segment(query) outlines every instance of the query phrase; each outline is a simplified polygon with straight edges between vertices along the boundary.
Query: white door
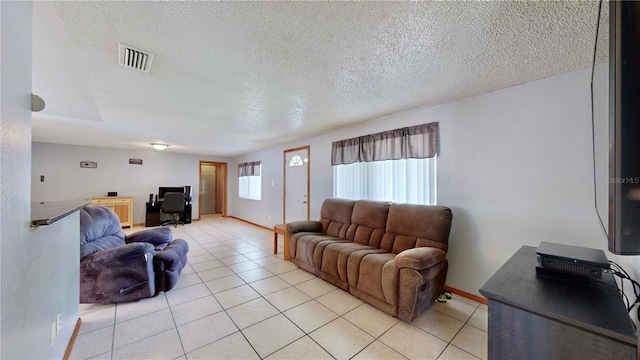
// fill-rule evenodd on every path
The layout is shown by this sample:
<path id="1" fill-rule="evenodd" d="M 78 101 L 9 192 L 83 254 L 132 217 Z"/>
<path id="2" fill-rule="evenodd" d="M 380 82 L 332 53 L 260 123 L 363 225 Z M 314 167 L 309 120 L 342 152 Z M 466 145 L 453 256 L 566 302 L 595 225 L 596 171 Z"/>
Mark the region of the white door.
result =
<path id="1" fill-rule="evenodd" d="M 216 205 L 216 165 L 203 163 L 201 166 L 201 184 L 200 188 L 201 210 L 201 214 L 215 214 Z"/>
<path id="2" fill-rule="evenodd" d="M 309 220 L 309 147 L 299 149 L 285 150 L 285 155 L 284 170 L 285 176 L 284 223 L 303 220 Z"/>

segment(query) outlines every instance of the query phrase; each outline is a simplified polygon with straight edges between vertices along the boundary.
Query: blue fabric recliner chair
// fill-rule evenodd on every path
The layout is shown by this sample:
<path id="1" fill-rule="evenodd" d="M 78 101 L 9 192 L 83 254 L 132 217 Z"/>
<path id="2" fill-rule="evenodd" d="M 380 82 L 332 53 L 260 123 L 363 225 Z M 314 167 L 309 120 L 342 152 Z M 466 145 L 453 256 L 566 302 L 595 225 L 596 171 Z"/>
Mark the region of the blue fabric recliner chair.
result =
<path id="1" fill-rule="evenodd" d="M 157 228 L 147 229 L 128 235 L 123 232 L 117 214 L 103 206 L 83 207 L 80 212 L 80 303 L 117 303 L 155 296 L 161 291 L 168 291 L 175 286 L 182 270 L 187 263 L 188 243 L 182 239 L 174 239 L 170 228 Z"/>

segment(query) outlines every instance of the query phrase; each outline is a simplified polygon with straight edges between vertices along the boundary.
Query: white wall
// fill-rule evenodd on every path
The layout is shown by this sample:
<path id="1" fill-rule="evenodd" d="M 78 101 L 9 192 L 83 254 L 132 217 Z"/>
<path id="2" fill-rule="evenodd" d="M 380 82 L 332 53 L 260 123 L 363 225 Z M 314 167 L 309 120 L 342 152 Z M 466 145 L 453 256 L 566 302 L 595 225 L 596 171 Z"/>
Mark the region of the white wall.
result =
<path id="1" fill-rule="evenodd" d="M 267 222 L 268 216 L 282 218 L 282 153 L 283 149 L 311 145 L 311 219 L 317 219 L 322 201 L 332 195 L 332 172 L 330 164 L 331 142 L 343 139 L 401 127 L 436 121 L 440 123 L 440 151 L 437 164 L 438 203 L 453 208 L 453 221 L 448 258 L 450 262 L 447 285 L 475 294 L 488 278 L 522 245 L 536 246 L 542 241 L 606 249 L 607 243 L 596 216 L 594 202 L 590 101 L 590 71 L 585 69 L 430 108 L 420 109 L 288 144 L 256 152 L 234 159 L 230 169 L 240 162 L 261 160 L 263 164 L 263 201 L 250 203 L 237 198 L 237 187 L 230 186 L 230 214 L 266 226 L 272 226 L 275 221 Z M 620 257 L 607 253 L 609 258 L 620 263 L 640 280 L 640 269 L 637 257 Z"/>
<path id="2" fill-rule="evenodd" d="M 179 186 L 191 185 L 193 198 L 192 219 L 199 219 L 198 206 L 199 164 L 200 160 L 209 161 L 227 162 L 229 159 L 207 156 L 173 153 L 169 151 L 159 151 L 151 149 L 147 151 L 40 143 L 33 142 L 32 149 L 31 195 L 34 201 L 51 201 L 85 199 L 92 197 L 106 196 L 107 192 L 114 191 L 120 196 L 134 196 L 133 220 L 134 224 L 143 224 L 145 220 L 146 203 L 150 194 L 157 194 L 160 186 Z M 80 168 L 80 161 L 97 161 L 97 169 Z M 143 159 L 143 165 L 129 165 L 129 158 Z M 45 175 L 45 182 L 40 181 L 40 175 Z"/>
<path id="3" fill-rule="evenodd" d="M 30 214 L 31 120 L 31 52 L 32 2 L 11 2 L 1 1 L 0 5 L 1 45 L 1 90 L 0 105 L 2 109 L 0 123 L 0 279 L 1 284 L 0 299 L 1 316 L 0 335 L 1 344 L 0 359 L 62 359 L 78 317 L 79 275 L 79 216 L 77 212 L 55 224 L 44 227 L 39 231 L 32 232 L 30 228 Z M 59 313 L 62 320 L 62 329 L 53 346 L 50 345 L 50 328 Z"/>

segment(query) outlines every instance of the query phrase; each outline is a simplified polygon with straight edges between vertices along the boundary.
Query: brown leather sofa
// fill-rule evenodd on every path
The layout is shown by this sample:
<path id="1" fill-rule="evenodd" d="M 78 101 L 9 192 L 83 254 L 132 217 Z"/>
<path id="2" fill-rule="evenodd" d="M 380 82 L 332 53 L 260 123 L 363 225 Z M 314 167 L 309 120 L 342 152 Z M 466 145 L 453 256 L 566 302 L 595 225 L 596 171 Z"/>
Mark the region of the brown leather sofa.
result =
<path id="1" fill-rule="evenodd" d="M 443 206 L 400 204 L 360 200 L 355 201 L 331 198 L 323 202 L 320 221 L 302 221 L 290 223 L 286 226 L 291 261 L 299 267 L 316 275 L 380 309 L 405 321 L 410 321 L 429 307 L 443 291 L 448 265 L 446 254 L 452 218 L 451 210 Z"/>

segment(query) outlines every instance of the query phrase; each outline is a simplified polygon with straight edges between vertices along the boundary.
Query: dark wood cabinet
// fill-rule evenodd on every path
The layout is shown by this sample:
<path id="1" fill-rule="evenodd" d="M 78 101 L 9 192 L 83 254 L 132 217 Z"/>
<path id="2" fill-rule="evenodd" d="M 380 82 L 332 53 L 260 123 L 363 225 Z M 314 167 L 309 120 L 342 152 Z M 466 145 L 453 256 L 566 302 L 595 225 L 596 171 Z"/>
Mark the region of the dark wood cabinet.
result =
<path id="1" fill-rule="evenodd" d="M 537 274 L 535 270 L 536 262 L 536 247 L 522 246 L 482 287 L 479 292 L 488 299 L 488 359 L 635 359 L 637 355 L 637 338 L 633 325 L 611 273 L 604 274 L 601 280 L 578 280 L 567 278 L 563 279 Z"/>

